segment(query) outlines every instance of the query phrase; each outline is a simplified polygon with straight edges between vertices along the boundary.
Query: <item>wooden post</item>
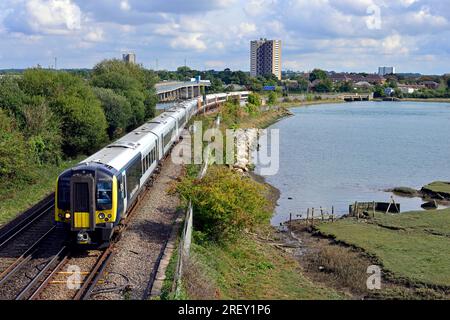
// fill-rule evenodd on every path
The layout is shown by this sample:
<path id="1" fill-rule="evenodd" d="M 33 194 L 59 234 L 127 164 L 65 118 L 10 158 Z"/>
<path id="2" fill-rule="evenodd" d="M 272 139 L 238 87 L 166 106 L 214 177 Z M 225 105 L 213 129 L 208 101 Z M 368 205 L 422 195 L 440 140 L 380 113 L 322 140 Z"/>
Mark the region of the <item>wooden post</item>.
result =
<path id="1" fill-rule="evenodd" d="M 392 203 L 393 199 L 392 195 L 391 197 L 391 202 L 390 202 L 385 214 L 389 213 Z"/>
<path id="2" fill-rule="evenodd" d="M 332 217 L 332 222 L 334 222 L 334 206 L 332 206 L 332 214 L 331 219 Z"/>
<path id="3" fill-rule="evenodd" d="M 309 209 L 308 207 L 307 212 L 306 224 L 308 224 L 310 212 L 310 207 Z"/>
<path id="4" fill-rule="evenodd" d="M 376 204 L 374 200 L 373 205 L 373 218 L 375 218 Z"/>
<path id="5" fill-rule="evenodd" d="M 355 212 L 357 220 L 359 221 L 359 215 L 358 202 L 355 202 L 355 209 L 356 211 Z"/>
<path id="6" fill-rule="evenodd" d="M 320 207 L 321 217 L 323 223 L 324 220 L 324 216 L 323 209 L 324 208 Z"/>
<path id="7" fill-rule="evenodd" d="M 290 230 L 292 226 L 292 213 L 290 213 L 289 228 Z"/>
<path id="8" fill-rule="evenodd" d="M 314 226 L 314 213 L 315 209 L 313 207 L 312 210 L 312 215 L 311 219 L 312 223 L 312 226 Z"/>

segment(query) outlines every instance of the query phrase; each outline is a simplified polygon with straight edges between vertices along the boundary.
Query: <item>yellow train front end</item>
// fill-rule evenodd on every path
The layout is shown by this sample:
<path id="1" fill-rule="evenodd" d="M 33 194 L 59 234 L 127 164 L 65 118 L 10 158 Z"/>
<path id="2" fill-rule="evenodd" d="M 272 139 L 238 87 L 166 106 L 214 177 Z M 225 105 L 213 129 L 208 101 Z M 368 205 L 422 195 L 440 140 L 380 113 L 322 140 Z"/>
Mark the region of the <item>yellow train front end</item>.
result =
<path id="1" fill-rule="evenodd" d="M 71 241 L 81 245 L 99 244 L 100 245 L 109 242 L 117 225 L 119 220 L 118 196 L 118 181 L 115 173 L 99 164 L 87 165 L 82 163 L 82 165 L 66 171 L 58 177 L 56 185 L 55 200 L 55 222 L 60 226 L 67 230 L 70 235 Z"/>

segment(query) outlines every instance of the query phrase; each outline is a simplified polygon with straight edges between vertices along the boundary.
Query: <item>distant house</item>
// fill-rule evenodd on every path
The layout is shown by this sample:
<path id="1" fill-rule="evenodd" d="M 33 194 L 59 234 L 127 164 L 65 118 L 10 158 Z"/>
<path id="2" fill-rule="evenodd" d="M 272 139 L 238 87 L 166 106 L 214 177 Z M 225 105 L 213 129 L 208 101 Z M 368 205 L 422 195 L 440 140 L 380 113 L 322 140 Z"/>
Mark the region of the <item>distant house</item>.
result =
<path id="1" fill-rule="evenodd" d="M 364 80 L 372 84 L 377 84 L 381 85 L 385 83 L 387 79 L 382 76 L 375 74 L 370 74 L 372 75 L 367 75 Z"/>
<path id="2" fill-rule="evenodd" d="M 391 96 L 395 93 L 395 90 L 392 88 L 389 87 L 384 90 L 385 94 L 385 95 L 390 97 Z"/>
<path id="3" fill-rule="evenodd" d="M 351 81 L 351 78 L 347 75 L 343 73 L 334 73 L 329 76 L 330 80 L 334 83 L 342 82 Z"/>
<path id="4" fill-rule="evenodd" d="M 426 88 L 424 85 L 407 85 L 399 84 L 398 87 L 401 91 L 402 93 L 407 94 L 411 94 L 419 90 Z"/>
<path id="5" fill-rule="evenodd" d="M 439 88 L 440 84 L 436 82 L 432 81 L 425 81 L 420 84 L 424 85 L 426 88 L 430 89 L 435 90 Z"/>
<path id="6" fill-rule="evenodd" d="M 368 89 L 372 87 L 373 87 L 373 85 L 366 81 L 361 81 L 354 84 L 354 85 L 356 89 Z"/>
<path id="7" fill-rule="evenodd" d="M 292 90 L 295 90 L 299 88 L 299 84 L 297 80 L 283 80 L 282 82 L 285 87 Z"/>
<path id="8" fill-rule="evenodd" d="M 366 82 L 370 84 L 383 84 L 387 81 L 386 80 L 385 78 L 376 74 L 370 74 L 368 75 L 360 74 L 334 73 L 336 74 L 331 74 L 329 77 L 333 83 L 345 82 L 350 81 L 354 83 L 355 84 L 361 82 Z"/>

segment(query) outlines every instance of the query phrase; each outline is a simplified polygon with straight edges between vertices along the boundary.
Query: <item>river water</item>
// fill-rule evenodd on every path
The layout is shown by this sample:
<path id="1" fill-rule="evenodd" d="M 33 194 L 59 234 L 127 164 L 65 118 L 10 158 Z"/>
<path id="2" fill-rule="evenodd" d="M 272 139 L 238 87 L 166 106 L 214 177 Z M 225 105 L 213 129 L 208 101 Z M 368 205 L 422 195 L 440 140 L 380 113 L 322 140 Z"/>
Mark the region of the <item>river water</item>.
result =
<path id="1" fill-rule="evenodd" d="M 419 189 L 427 183 L 438 180 L 450 180 L 450 104 L 442 103 L 388 102 L 359 102 L 344 104 L 334 104 L 297 108 L 291 109 L 295 116 L 282 120 L 268 129 L 280 129 L 280 169 L 276 175 L 266 176 L 266 181 L 281 191 L 281 197 L 272 222 L 275 226 L 288 219 L 291 212 L 295 218 L 301 214 L 305 215 L 307 208 L 335 208 L 335 213 L 342 215 L 348 213 L 349 204 L 356 202 L 389 201 L 392 194 L 383 191 L 392 187 L 406 186 Z M 394 197 L 401 205 L 402 211 L 421 210 L 422 199 Z M 260 172 L 260 168 L 257 164 L 256 173 Z"/>

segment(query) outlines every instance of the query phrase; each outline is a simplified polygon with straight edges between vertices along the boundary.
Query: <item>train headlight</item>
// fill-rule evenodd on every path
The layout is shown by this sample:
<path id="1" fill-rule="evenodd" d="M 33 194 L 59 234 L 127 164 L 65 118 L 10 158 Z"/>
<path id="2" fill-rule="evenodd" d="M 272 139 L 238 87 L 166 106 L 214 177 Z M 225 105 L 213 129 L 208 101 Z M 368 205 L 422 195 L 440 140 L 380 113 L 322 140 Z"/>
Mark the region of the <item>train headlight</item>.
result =
<path id="1" fill-rule="evenodd" d="M 105 219 L 105 217 L 106 217 L 104 213 L 99 213 L 98 217 L 100 217 L 98 218 L 102 220 Z"/>
<path id="2" fill-rule="evenodd" d="M 66 219 L 70 219 L 71 218 L 71 214 L 70 213 L 66 213 L 65 216 Z"/>

